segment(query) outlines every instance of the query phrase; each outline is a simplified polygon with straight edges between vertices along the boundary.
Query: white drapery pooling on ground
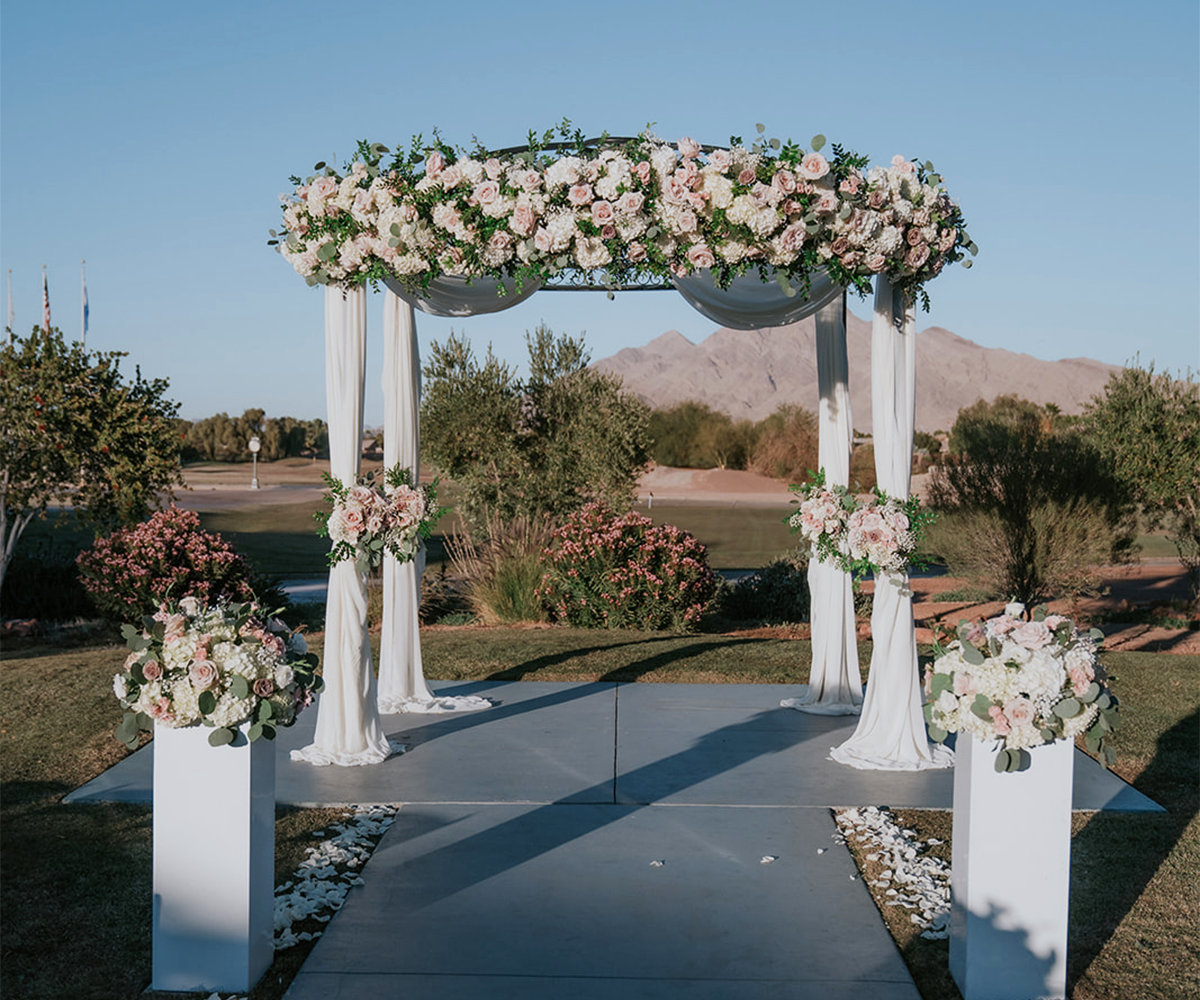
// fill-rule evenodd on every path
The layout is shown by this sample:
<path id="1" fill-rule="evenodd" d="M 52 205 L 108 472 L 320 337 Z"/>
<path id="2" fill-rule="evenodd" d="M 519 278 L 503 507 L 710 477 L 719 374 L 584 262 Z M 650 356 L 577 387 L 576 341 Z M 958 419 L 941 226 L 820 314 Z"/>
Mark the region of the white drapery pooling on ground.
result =
<path id="1" fill-rule="evenodd" d="M 947 750 L 930 748 L 921 711 L 911 599 L 906 578 L 878 582 L 872 624 L 875 641 L 870 680 L 864 701 L 860 684 L 851 580 L 842 569 L 814 562 L 810 566 L 814 656 L 809 685 L 783 705 L 818 714 L 863 714 L 854 737 L 833 752 L 834 759 L 859 768 L 906 769 L 947 766 L 952 758 Z M 292 757 L 320 764 L 379 763 L 395 750 L 382 734 L 378 712 L 436 712 L 489 708 L 486 698 L 435 698 L 423 678 L 417 615 L 422 564 L 397 565 L 389 556 L 384 563 L 384 631 L 378 692 L 367 642 L 365 581 L 347 561 L 332 569 L 326 617 L 325 690 L 319 703 L 316 741 Z M 806 296 L 750 274 L 735 280 L 729 291 L 719 289 L 708 271 L 675 279 L 676 288 L 695 309 L 730 328 L 749 330 L 784 325 L 816 313 L 820 402 L 819 459 L 829 482 L 848 485 L 852 428 L 849 400 L 844 291 L 823 276 L 814 278 Z M 385 462 L 418 470 L 419 363 L 413 306 L 438 316 L 464 316 L 510 308 L 534 293 L 536 285 L 498 296 L 495 282 L 439 277 L 417 295 L 386 279 L 384 328 Z M 911 307 L 896 302 L 889 282 L 878 277 L 872 363 L 872 392 L 878 480 L 890 495 L 907 498 L 911 474 L 915 332 Z M 365 291 L 326 289 L 327 379 L 332 473 L 346 483 L 358 476 L 365 366 Z"/>
<path id="2" fill-rule="evenodd" d="M 420 581 L 425 565 L 425 548 L 423 544 L 415 559 L 400 564 L 391 554 L 386 554 L 382 565 L 383 587 L 383 613 L 378 691 L 379 714 L 472 711 L 491 707 L 491 701 L 480 697 L 437 697 L 430 690 L 423 675 L 419 630 Z M 384 354 L 382 381 L 384 396 L 384 464 L 389 470 L 398 464 L 410 470 L 415 484 L 419 477 L 419 433 L 420 363 L 413 306 L 388 289 L 383 302 Z M 490 289 L 491 298 L 499 297 Z"/>
<path id="3" fill-rule="evenodd" d="M 376 688 L 367 628 L 367 596 L 365 575 L 358 573 L 353 562 L 341 561 L 330 569 L 327 603 L 323 675 L 325 686 L 318 702 L 314 743 L 291 753 L 291 758 L 318 765 L 352 766 L 380 763 L 396 750 L 383 733 L 376 704 Z M 353 482 L 360 470 L 365 369 L 365 289 L 325 288 L 326 380 L 331 475 L 345 482 Z"/>
<path id="4" fill-rule="evenodd" d="M 953 766 L 953 753 L 946 747 L 932 745 L 927 737 L 923 715 L 911 593 L 906 573 L 877 575 L 871 624 L 873 647 L 868 683 L 859 723 L 852 737 L 831 752 L 834 760 L 860 769 L 915 770 Z M 877 483 L 888 495 L 905 501 L 910 493 L 915 397 L 915 319 L 912 303 L 881 274 L 877 279 L 872 336 L 872 413 Z"/>

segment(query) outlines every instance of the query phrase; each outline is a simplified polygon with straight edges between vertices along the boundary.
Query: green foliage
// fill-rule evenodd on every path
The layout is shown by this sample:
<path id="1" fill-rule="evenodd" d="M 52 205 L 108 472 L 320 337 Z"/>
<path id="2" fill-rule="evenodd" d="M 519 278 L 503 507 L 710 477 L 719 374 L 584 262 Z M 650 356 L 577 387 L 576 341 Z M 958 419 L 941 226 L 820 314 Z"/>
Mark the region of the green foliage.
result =
<path id="1" fill-rule="evenodd" d="M 1095 566 L 1128 560 L 1134 549 L 1135 523 L 1128 495 L 1094 446 L 1076 428 L 1062 426 L 1052 411 L 1014 396 L 1000 396 L 992 403 L 981 401 L 960 411 L 951 433 L 951 449 L 930 480 L 929 504 L 947 516 L 931 533 L 931 547 L 948 562 L 952 575 L 963 576 L 995 597 L 1017 599 L 1031 606 L 1046 598 L 1088 590 L 1095 580 L 1091 572 Z"/>
<path id="2" fill-rule="evenodd" d="M 452 334 L 445 346 L 435 343 L 426 366 L 421 418 L 422 442 L 431 462 L 463 487 L 459 502 L 468 520 L 478 529 L 490 519 L 506 521 L 518 516 L 560 518 L 593 499 L 603 499 L 615 508 L 626 509 L 632 502 L 637 480 L 648 459 L 648 407 L 623 389 L 619 379 L 586 367 L 589 359 L 581 337 L 557 336 L 543 325 L 527 336 L 530 378 L 519 382 L 513 369 L 496 358 L 490 348 L 480 364 L 467 341 Z"/>
<path id="3" fill-rule="evenodd" d="M 468 535 L 456 537 L 447 542 L 455 575 L 465 578 L 469 591 L 469 600 L 476 619 L 489 625 L 547 621 L 547 617 L 537 591 L 544 573 L 543 554 L 553 537 L 550 525 L 543 519 L 518 516 L 506 522 L 491 520 L 479 539 Z"/>
<path id="4" fill-rule="evenodd" d="M 732 418 L 701 403 L 688 400 L 666 409 L 655 410 L 650 414 L 649 433 L 653 443 L 653 459 L 657 464 L 683 468 L 722 468 L 745 469 L 749 463 L 759 436 L 759 427 L 747 420 L 735 422 Z"/>
<path id="5" fill-rule="evenodd" d="M 166 398 L 167 380 L 144 380 L 138 368 L 132 381 L 123 378 L 119 367 L 123 352 L 86 352 L 78 343 L 67 344 L 59 330 L 35 328 L 27 338 L 14 337 L 0 349 L 0 545 L 0 583 L 19 539 L 32 517 L 43 516 L 51 503 L 69 506 L 83 523 L 107 527 L 135 523 L 160 504 L 181 481 L 178 470 L 179 439 L 174 420 L 178 405 Z"/>
<path id="6" fill-rule="evenodd" d="M 797 553 L 775 559 L 751 575 L 721 588 L 717 610 L 722 617 L 734 621 L 760 623 L 766 625 L 791 624 L 810 621 L 811 600 L 807 579 L 807 560 Z"/>
<path id="7" fill-rule="evenodd" d="M 1164 523 L 1188 573 L 1193 599 L 1200 595 L 1200 387 L 1190 374 L 1177 380 L 1164 373 L 1156 375 L 1152 364 L 1146 369 L 1131 366 L 1112 376 L 1102 393 L 1091 399 L 1086 409 L 1083 427 L 1148 516 L 1152 526 Z"/>
<path id="8" fill-rule="evenodd" d="M 298 456 L 328 457 L 328 427 L 322 419 L 307 421 L 288 416 L 277 418 L 266 418 L 264 409 L 252 408 L 244 411 L 240 418 L 232 418 L 224 412 L 191 423 L 180 422 L 183 442 L 182 457 L 186 461 L 250 462 L 252 458 L 248 445 L 250 438 L 257 434 L 260 440 L 259 460 L 268 462 Z"/>

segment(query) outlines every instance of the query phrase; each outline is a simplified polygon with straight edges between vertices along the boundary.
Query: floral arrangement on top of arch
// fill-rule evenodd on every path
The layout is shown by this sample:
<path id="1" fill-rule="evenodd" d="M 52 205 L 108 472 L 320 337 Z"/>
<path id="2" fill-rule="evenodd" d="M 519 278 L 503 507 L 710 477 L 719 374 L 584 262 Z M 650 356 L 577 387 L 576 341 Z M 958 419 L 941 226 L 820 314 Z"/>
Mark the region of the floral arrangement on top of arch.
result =
<path id="1" fill-rule="evenodd" d="M 931 166 L 895 156 L 890 166 L 868 167 L 868 159 L 834 144 L 827 159 L 824 136 L 813 137 L 808 148 L 761 137 L 748 148 L 735 136 L 727 148 L 705 147 L 686 137 L 672 146 L 647 131 L 633 139 L 586 139 L 566 122 L 540 136 L 530 132 L 528 149 L 492 153 L 480 146 L 468 152 L 415 135 L 407 153 L 363 141 L 342 172 L 319 162 L 308 179 L 293 176 L 294 194 L 283 197 L 283 229 L 269 240 L 310 284 L 358 285 L 391 277 L 417 292 L 439 276 L 511 278 L 519 290 L 526 280 L 546 281 L 571 271 L 600 288 L 710 269 L 723 289 L 738 275 L 757 269 L 763 281 L 778 280 L 787 295 L 808 292 L 810 276 L 823 270 L 836 282 L 866 295 L 879 272 L 929 306 L 923 286 L 952 261 L 969 266 L 977 248 L 967 234 L 962 213 Z"/>

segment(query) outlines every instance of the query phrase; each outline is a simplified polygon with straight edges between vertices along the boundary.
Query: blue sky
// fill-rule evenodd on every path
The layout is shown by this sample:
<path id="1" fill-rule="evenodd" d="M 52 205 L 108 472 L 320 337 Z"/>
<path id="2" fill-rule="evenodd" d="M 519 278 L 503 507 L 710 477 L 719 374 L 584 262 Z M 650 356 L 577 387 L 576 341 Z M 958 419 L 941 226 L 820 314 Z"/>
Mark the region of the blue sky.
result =
<path id="1" fill-rule="evenodd" d="M 1121 365 L 1135 355 L 1172 371 L 1200 365 L 1200 17 L 1195 0 L 1006 2 L 989 4 L 864 2 L 632 3 L 417 4 L 368 0 L 340 7 L 308 0 L 197 3 L 5 1 L 0 9 L 0 277 L 11 269 L 16 329 L 23 334 L 41 319 L 41 265 L 47 265 L 54 324 L 78 338 L 80 260 L 87 259 L 90 349 L 125 350 L 146 375 L 165 377 L 189 419 L 259 405 L 271 415 L 324 416 L 322 297 L 265 245 L 291 174 L 307 175 L 317 160 L 345 160 L 360 137 L 393 145 L 436 126 L 451 144 L 505 147 L 568 117 L 586 133 L 634 134 L 652 121 L 659 136 L 722 144 L 766 122 L 769 134 L 806 143 L 816 132 L 885 164 L 895 153 L 932 160 L 962 207 L 981 252 L 973 269 L 951 268 L 931 285 L 932 311 L 917 318 L 983 344 L 1051 359 L 1086 356 Z M 672 293 L 542 294 L 498 316 L 451 322 L 418 315 L 423 352 L 454 328 L 515 363 L 524 357 L 524 333 L 539 322 L 586 338 L 595 359 L 673 329 L 699 342 L 716 328 Z M 368 372 L 367 424 L 381 422 L 383 401 L 374 370 Z M 380 338 L 370 329 L 369 361 L 381 364 Z M 370 322 L 378 324 L 381 295 L 371 295 Z"/>

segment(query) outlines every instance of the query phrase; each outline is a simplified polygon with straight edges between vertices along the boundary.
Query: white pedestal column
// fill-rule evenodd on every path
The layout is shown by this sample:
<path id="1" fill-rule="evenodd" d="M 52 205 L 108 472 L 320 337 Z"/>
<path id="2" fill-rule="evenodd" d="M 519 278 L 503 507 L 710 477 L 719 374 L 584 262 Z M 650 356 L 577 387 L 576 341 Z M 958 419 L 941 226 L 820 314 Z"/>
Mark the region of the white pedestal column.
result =
<path id="1" fill-rule="evenodd" d="M 957 739 L 954 781 L 950 971 L 965 1000 L 1037 1000 L 1066 997 L 1066 972 L 1074 743 L 1068 739 L 1032 749 L 1029 770 L 998 774 L 994 769 L 996 752 L 964 732 Z"/>
<path id="2" fill-rule="evenodd" d="M 154 740 L 153 837 L 153 990 L 244 992 L 252 988 L 273 961 L 275 744 L 263 738 L 251 744 L 239 733 L 239 746 L 210 747 L 207 727 L 169 728 L 156 725 Z"/>

